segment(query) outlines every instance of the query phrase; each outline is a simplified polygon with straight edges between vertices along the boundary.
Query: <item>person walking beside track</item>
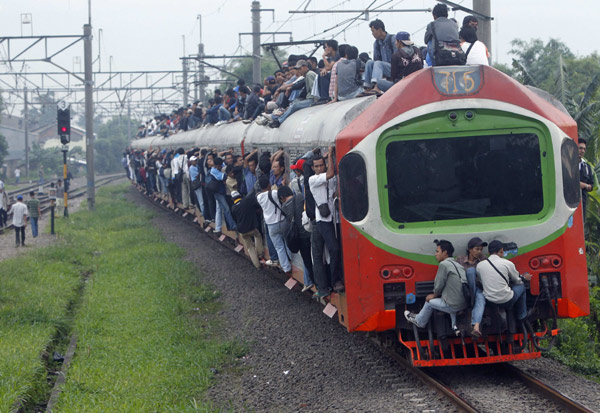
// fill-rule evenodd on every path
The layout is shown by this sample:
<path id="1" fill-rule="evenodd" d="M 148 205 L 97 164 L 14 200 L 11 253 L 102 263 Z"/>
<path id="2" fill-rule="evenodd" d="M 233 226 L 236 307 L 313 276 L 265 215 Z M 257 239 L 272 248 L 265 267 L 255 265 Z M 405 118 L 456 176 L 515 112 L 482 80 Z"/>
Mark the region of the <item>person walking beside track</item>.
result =
<path id="1" fill-rule="evenodd" d="M 13 204 L 8 214 L 13 214 L 13 221 L 12 223 L 15 228 L 16 247 L 25 246 L 25 231 L 26 221 L 28 214 L 28 210 L 27 206 L 23 202 L 23 196 L 18 194 L 17 198 L 17 202 Z"/>
<path id="2" fill-rule="evenodd" d="M 38 221 L 41 217 L 40 201 L 35 197 L 35 191 L 30 191 L 30 200 L 28 200 L 26 204 L 28 209 L 28 214 L 31 225 L 32 237 L 35 238 L 38 236 Z"/>

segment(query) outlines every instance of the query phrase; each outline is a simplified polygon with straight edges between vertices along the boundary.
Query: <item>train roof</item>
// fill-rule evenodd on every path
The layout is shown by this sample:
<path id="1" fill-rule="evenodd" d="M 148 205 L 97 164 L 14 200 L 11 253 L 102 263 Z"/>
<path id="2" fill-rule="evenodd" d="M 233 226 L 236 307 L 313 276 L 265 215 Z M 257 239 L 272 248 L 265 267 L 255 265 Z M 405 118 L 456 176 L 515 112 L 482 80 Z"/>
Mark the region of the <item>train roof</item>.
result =
<path id="1" fill-rule="evenodd" d="M 529 110 L 553 122 L 573 139 L 577 139 L 577 128 L 576 123 L 557 99 L 542 90 L 525 86 L 507 75 L 489 66 L 442 66 L 417 71 L 396 84 L 379 98 L 376 105 L 372 105 L 353 121 L 338 137 L 338 142 L 345 139 L 352 147 L 376 129 L 405 112 L 426 104 L 464 98 L 486 99 L 506 102 Z M 452 80 L 459 86 L 454 87 Z"/>
<path id="2" fill-rule="evenodd" d="M 169 148 L 214 147 L 218 148 L 237 147 L 243 143 L 246 148 L 259 147 L 271 147 L 275 145 L 287 147 L 325 147 L 334 143 L 339 132 L 375 101 L 375 96 L 352 99 L 328 105 L 319 105 L 300 110 L 294 113 L 278 128 L 272 128 L 254 123 L 246 124 L 238 122 L 216 126 L 210 125 L 206 127 L 172 135 L 166 138 L 156 136 L 143 138 L 132 142 L 132 147 L 136 149 L 161 148 Z"/>

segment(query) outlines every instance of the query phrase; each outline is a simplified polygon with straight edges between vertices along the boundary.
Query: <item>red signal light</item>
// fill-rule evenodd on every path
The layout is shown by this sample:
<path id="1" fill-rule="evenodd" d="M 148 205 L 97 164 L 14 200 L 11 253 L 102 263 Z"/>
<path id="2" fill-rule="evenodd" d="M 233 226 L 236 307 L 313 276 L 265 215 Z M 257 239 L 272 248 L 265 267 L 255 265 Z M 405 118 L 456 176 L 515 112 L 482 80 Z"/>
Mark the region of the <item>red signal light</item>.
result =
<path id="1" fill-rule="evenodd" d="M 61 131 L 64 133 L 68 132 L 67 131 L 67 129 L 64 125 L 62 128 L 61 126 Z"/>

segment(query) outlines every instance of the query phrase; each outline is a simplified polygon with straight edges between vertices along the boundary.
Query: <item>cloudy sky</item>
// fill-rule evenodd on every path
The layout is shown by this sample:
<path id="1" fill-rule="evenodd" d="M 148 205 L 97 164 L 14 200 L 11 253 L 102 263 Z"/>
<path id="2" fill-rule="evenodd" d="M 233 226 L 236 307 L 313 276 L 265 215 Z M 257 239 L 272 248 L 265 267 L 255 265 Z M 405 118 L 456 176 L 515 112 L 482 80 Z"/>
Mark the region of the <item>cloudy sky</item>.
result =
<path id="1" fill-rule="evenodd" d="M 240 44 L 238 32 L 251 32 L 250 12 L 251 0 L 200 0 L 192 1 L 172 0 L 168 1 L 148 0 L 90 0 L 94 33 L 94 57 L 98 55 L 99 29 L 102 29 L 101 42 L 102 69 L 107 71 L 109 56 L 113 56 L 112 70 L 154 70 L 179 69 L 181 65 L 179 58 L 184 53 L 183 36 L 186 54 L 196 53 L 199 38 L 198 14 L 202 14 L 202 33 L 206 54 L 247 53 L 251 48 L 251 37 L 243 36 Z M 595 1 L 573 0 L 569 2 L 554 0 L 492 0 L 492 47 L 495 60 L 505 63 L 510 62 L 510 40 L 517 38 L 524 40 L 558 38 L 565 42 L 575 54 L 586 55 L 597 49 L 597 19 L 600 3 Z M 36 35 L 80 34 L 88 16 L 88 0 L 0 0 L 0 36 L 17 36 L 32 33 Z M 262 0 L 261 8 L 275 8 L 274 16 L 269 12 L 262 13 L 262 31 L 292 31 L 294 40 L 335 37 L 340 41 L 355 45 L 362 51 L 372 52 L 372 40 L 367 21 L 359 20 L 342 32 L 343 25 L 324 34 L 325 30 L 355 16 L 354 14 L 288 14 L 289 10 L 305 9 L 308 0 Z M 373 2 L 373 7 L 401 9 L 432 8 L 436 1 L 422 0 L 309 0 L 308 9 L 363 9 Z M 431 13 L 384 13 L 377 16 L 384 21 L 389 32 L 409 31 L 418 45 L 422 44 L 425 25 L 431 20 Z M 61 57 L 63 65 L 71 70 L 74 66 L 73 56 L 82 56 L 83 45 L 78 45 Z M 32 13 L 32 25 L 21 25 L 21 13 Z M 54 70 L 46 65 L 29 64 L 28 70 Z M 454 0 L 466 7 L 472 7 L 472 0 Z M 454 15 L 460 22 L 465 14 L 457 11 Z M 0 45 L 0 56 L 5 56 L 5 46 Z M 280 35 L 277 40 L 289 40 L 288 36 Z M 289 53 L 298 53 L 301 49 L 290 49 Z M 263 36 L 263 42 L 272 40 L 267 36 Z M 0 66 L 0 70 L 6 70 L 6 66 Z"/>

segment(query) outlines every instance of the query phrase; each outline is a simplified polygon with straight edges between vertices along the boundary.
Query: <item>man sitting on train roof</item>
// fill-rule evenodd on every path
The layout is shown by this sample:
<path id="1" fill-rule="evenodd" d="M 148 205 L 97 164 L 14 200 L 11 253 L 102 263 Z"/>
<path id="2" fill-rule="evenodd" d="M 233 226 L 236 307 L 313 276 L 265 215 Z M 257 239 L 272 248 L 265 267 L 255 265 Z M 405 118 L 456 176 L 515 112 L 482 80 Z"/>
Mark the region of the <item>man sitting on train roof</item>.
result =
<path id="1" fill-rule="evenodd" d="M 507 309 L 515 308 L 515 314 L 517 321 L 521 321 L 525 319 L 527 315 L 525 286 L 522 280 L 531 280 L 531 274 L 525 273 L 521 276 L 512 262 L 504 258 L 504 244 L 498 240 L 494 240 L 489 243 L 488 248 L 490 255 L 488 259 L 479 263 L 476 268 L 478 278 L 481 282 L 483 289 L 483 294 L 487 301 L 495 304 L 502 308 Z"/>
<path id="2" fill-rule="evenodd" d="M 457 336 L 461 334 L 456 325 L 456 313 L 467 307 L 462 291 L 462 282 L 467 279 L 464 268 L 452 258 L 454 252 L 454 248 L 451 242 L 444 240 L 438 240 L 436 243 L 435 259 L 440 263 L 438 269 L 434 282 L 434 288 L 433 293 L 426 296 L 426 301 L 423 307 L 419 313 L 415 314 L 407 310 L 404 313 L 407 320 L 420 328 L 424 328 L 433 314 L 433 310 L 441 311 L 449 314 L 451 318 L 452 328 Z"/>
<path id="3" fill-rule="evenodd" d="M 424 37 L 424 41 L 427 46 L 427 56 L 426 61 L 428 66 L 439 66 L 441 62 L 435 62 L 434 53 L 435 55 L 434 33 L 438 42 L 460 45 L 458 30 L 458 25 L 456 21 L 448 18 L 448 7 L 444 4 L 438 3 L 433 9 L 432 13 L 434 20 L 427 25 L 426 31 Z"/>
<path id="4" fill-rule="evenodd" d="M 391 77 L 391 68 L 392 56 L 397 50 L 397 46 L 395 40 L 394 35 L 386 32 L 384 23 L 378 19 L 374 19 L 369 25 L 372 34 L 375 39 L 374 45 L 373 60 L 369 60 L 366 64 L 363 79 L 364 83 L 363 86 L 373 94 L 379 94 L 384 92 L 377 86 L 382 78 Z"/>
<path id="5" fill-rule="evenodd" d="M 284 113 L 280 116 L 273 115 L 272 118 L 273 119 L 269 126 L 277 128 L 282 123 L 293 113 L 299 110 L 309 107 L 314 104 L 315 98 L 311 93 L 317 74 L 309 70 L 308 62 L 305 60 L 299 60 L 295 67 L 298 81 L 289 88 L 290 91 L 298 90 L 299 92 L 293 102 Z"/>
<path id="6" fill-rule="evenodd" d="M 389 88 L 402 79 L 412 73 L 423 68 L 423 60 L 421 56 L 420 50 L 410 39 L 410 33 L 402 31 L 396 34 L 395 39 L 397 50 L 392 56 L 390 80 L 384 79 L 380 79 L 377 85 L 383 91 L 387 91 Z"/>

